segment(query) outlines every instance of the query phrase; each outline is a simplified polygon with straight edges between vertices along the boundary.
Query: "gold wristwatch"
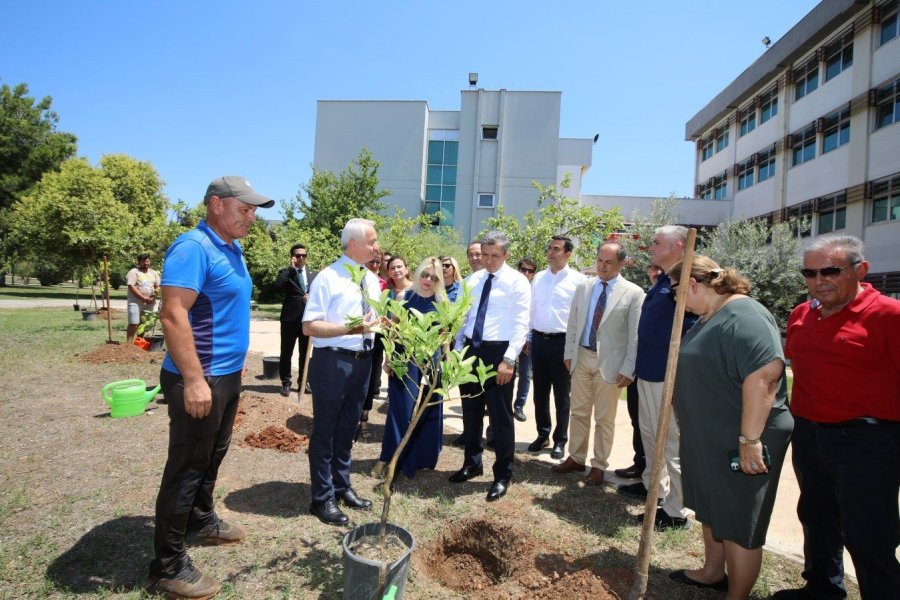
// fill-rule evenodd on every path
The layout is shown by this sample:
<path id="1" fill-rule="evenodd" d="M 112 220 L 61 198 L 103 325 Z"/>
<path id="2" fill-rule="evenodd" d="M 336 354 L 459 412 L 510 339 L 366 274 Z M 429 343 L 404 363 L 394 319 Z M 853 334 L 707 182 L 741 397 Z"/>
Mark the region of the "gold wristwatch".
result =
<path id="1" fill-rule="evenodd" d="M 760 442 L 760 438 L 754 439 L 750 439 L 742 435 L 739 435 L 738 440 L 740 445 L 754 445 Z"/>

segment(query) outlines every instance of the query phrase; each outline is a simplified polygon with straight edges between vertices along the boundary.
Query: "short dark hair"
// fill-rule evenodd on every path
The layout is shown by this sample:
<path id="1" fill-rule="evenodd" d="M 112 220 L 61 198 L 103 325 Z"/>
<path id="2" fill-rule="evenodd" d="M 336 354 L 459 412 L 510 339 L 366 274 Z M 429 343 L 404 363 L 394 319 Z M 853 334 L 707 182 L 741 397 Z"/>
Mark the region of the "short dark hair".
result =
<path id="1" fill-rule="evenodd" d="M 603 241 L 598 244 L 597 248 L 597 252 L 599 252 L 601 248 L 608 245 L 616 247 L 616 257 L 619 262 L 624 262 L 627 258 L 627 251 L 625 247 L 620 242 L 614 241 Z"/>
<path id="2" fill-rule="evenodd" d="M 293 245 L 290 250 L 290 254 L 293 256 L 294 252 L 299 249 L 303 249 L 306 250 L 306 249 L 305 245 L 301 244 L 297 244 Z"/>
<path id="3" fill-rule="evenodd" d="M 517 265 L 517 269 L 520 269 L 523 265 L 527 265 L 533 268 L 536 268 L 536 262 L 529 257 L 523 257 L 518 261 Z"/>
<path id="4" fill-rule="evenodd" d="M 564 248 L 565 252 L 572 252 L 574 248 L 573 242 L 570 237 L 559 235 L 555 235 L 551 237 L 551 241 L 564 241 Z"/>
<path id="5" fill-rule="evenodd" d="M 150 257 L 149 253 L 141 253 L 137 255 L 137 262 L 141 262 L 146 259 L 149 259 Z"/>

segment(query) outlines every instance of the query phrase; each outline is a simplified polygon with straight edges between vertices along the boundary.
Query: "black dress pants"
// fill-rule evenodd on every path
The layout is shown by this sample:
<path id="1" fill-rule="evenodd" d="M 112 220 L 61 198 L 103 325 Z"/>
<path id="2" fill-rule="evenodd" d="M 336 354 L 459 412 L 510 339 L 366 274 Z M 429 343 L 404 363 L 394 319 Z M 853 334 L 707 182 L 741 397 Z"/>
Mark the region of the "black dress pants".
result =
<path id="1" fill-rule="evenodd" d="M 230 443 L 241 390 L 241 372 L 205 378 L 212 392 L 212 405 L 210 413 L 202 419 L 194 418 L 184 410 L 184 383 L 181 376 L 163 369 L 160 374 L 160 381 L 170 417 L 168 456 L 156 504 L 154 542 L 155 558 L 151 565 L 151 575 L 158 574 L 176 575 L 186 557 L 184 542 L 186 532 L 200 529 L 217 521 L 213 505 L 213 494 L 219 467 L 227 452 Z"/>
<path id="2" fill-rule="evenodd" d="M 627 408 L 631 424 L 633 428 L 632 444 L 634 452 L 633 464 L 641 467 L 646 467 L 646 458 L 640 431 L 639 422 L 639 398 L 636 378 L 626 389 L 627 403 Z"/>
<path id="3" fill-rule="evenodd" d="M 514 420 L 512 407 L 515 379 L 515 375 L 504 385 L 497 385 L 495 376 L 486 381 L 483 390 L 479 383 L 468 383 L 460 386 L 463 414 L 463 434 L 465 441 L 465 453 L 464 466 L 478 466 L 482 464 L 483 443 L 482 438 L 484 411 L 486 406 L 494 441 L 495 459 L 493 470 L 495 481 L 507 481 L 511 480 L 515 441 Z M 508 346 L 508 342 L 483 342 L 479 348 L 474 348 L 467 342 L 468 349 L 467 356 L 475 356 L 489 366 L 497 369 Z"/>
<path id="4" fill-rule="evenodd" d="M 568 430 L 570 410 L 570 391 L 571 383 L 570 374 L 564 364 L 565 335 L 547 338 L 534 330 L 531 343 L 533 396 L 538 436 L 549 439 L 551 433 L 550 392 L 552 387 L 555 407 L 556 424 L 552 432 L 552 438 L 555 444 L 566 444 L 568 440 Z"/>
<path id="5" fill-rule="evenodd" d="M 295 346 L 299 345 L 298 358 L 298 377 L 297 381 L 298 387 L 302 383 L 309 340 L 308 336 L 302 334 L 302 322 L 280 321 L 281 342 L 279 368 L 279 376 L 283 386 L 291 386 L 291 364 Z"/>

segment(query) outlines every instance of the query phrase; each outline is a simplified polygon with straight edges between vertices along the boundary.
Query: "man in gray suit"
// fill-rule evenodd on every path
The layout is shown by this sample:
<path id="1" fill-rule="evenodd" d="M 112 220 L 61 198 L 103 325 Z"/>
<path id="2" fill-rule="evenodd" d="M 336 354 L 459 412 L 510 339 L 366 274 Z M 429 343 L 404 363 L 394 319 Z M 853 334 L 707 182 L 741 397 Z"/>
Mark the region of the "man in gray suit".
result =
<path id="1" fill-rule="evenodd" d="M 619 274 L 627 256 L 624 247 L 615 241 L 598 245 L 596 267 L 598 275 L 579 284 L 574 297 L 568 320 L 563 361 L 571 374 L 570 455 L 563 463 L 550 468 L 557 473 L 583 472 L 585 468 L 592 412 L 594 419 L 594 445 L 590 471 L 586 478 L 587 483 L 597 485 L 602 483 L 612 447 L 619 393 L 633 381 L 637 346 L 637 330 L 644 294 L 641 288 Z"/>

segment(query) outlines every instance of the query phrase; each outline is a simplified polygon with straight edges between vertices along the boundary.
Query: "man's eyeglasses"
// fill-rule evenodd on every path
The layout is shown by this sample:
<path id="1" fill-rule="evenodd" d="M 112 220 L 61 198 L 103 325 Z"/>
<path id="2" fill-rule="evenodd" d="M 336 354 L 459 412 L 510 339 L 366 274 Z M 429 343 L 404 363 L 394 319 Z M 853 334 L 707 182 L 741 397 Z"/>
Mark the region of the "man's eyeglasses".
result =
<path id="1" fill-rule="evenodd" d="M 535 273 L 535 269 L 531 268 L 523 267 L 519 267 L 519 271 L 524 274 L 531 274 Z"/>
<path id="2" fill-rule="evenodd" d="M 438 276 L 426 272 L 422 272 L 424 273 L 421 273 L 420 278 L 425 279 L 430 279 L 433 283 L 437 283 L 440 280 Z"/>
<path id="3" fill-rule="evenodd" d="M 307 256 L 307 254 L 303 253 L 297 253 L 292 255 L 295 258 L 306 258 Z"/>
<path id="4" fill-rule="evenodd" d="M 799 270 L 802 276 L 808 279 L 815 278 L 819 273 L 824 277 L 837 277 L 841 272 L 858 264 L 861 261 L 857 261 L 843 267 L 833 266 L 826 267 L 818 269 L 803 268 Z"/>

